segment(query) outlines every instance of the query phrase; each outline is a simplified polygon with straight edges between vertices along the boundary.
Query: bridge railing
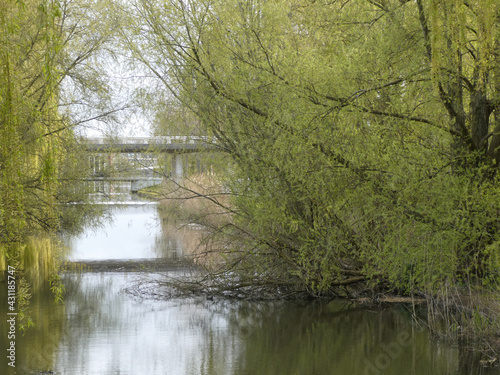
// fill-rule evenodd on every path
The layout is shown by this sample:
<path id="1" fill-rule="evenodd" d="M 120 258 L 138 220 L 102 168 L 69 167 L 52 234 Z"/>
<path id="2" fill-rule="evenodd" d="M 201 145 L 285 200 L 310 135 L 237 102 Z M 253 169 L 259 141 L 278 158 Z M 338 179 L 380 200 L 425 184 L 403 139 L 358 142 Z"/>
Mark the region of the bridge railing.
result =
<path id="1" fill-rule="evenodd" d="M 205 136 L 160 136 L 156 137 L 131 137 L 109 138 L 101 138 L 95 137 L 89 138 L 85 138 L 85 141 L 91 144 L 108 144 L 112 143 L 119 144 L 186 144 L 209 143 L 215 143 L 215 139 L 211 137 Z"/>

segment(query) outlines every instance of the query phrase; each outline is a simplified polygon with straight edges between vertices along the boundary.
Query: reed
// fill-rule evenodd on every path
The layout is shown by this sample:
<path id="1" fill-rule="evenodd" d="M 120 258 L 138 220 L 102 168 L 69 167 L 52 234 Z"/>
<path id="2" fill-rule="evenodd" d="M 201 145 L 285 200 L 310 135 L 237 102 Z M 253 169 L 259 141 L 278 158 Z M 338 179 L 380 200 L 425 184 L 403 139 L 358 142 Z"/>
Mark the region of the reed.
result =
<path id="1" fill-rule="evenodd" d="M 463 286 L 443 285 L 438 292 L 427 297 L 427 311 L 426 322 L 433 335 L 439 338 L 458 342 L 462 347 L 472 347 L 483 352 L 484 365 L 497 365 L 500 354 L 500 291 L 496 288 L 485 288 L 481 286 Z"/>
<path id="2" fill-rule="evenodd" d="M 170 180 L 156 189 L 156 195 L 159 200 L 159 208 L 163 222 L 162 226 L 164 232 L 171 232 L 175 230 L 188 251 L 188 255 L 199 265 L 212 269 L 217 268 L 224 260 L 223 249 L 228 247 L 228 229 L 234 225 L 234 212 L 231 205 L 231 194 L 226 191 L 221 181 L 215 173 L 202 173 L 187 177 L 180 181 Z"/>

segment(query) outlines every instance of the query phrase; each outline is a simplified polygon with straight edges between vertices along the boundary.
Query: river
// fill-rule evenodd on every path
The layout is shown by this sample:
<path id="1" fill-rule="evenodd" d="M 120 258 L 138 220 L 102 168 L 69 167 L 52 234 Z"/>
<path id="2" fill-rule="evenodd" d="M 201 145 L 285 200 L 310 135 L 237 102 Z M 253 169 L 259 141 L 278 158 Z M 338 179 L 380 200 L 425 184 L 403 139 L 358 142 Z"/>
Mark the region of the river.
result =
<path id="1" fill-rule="evenodd" d="M 51 293 L 35 293 L 31 305 L 31 315 L 36 324 L 24 336 L 19 333 L 16 338 L 16 369 L 9 367 L 2 354 L 0 374 L 33 374 L 44 373 L 87 375 L 127 374 L 210 375 L 250 375 L 423 374 L 500 374 L 499 369 L 478 367 L 477 359 L 456 347 L 430 338 L 428 331 L 413 320 L 404 305 L 382 310 L 370 310 L 353 307 L 341 301 L 326 302 L 256 302 L 199 298 L 162 300 L 137 298 L 126 292 L 127 288 L 148 275 L 140 272 L 121 272 L 116 269 L 112 272 L 65 272 L 63 278 L 67 291 L 64 303 L 55 304 Z M 65 240 L 68 246 L 67 259 L 73 261 L 114 261 L 162 259 L 174 265 L 165 273 L 174 276 L 184 271 L 175 267 L 176 262 L 192 245 L 199 229 L 195 228 L 178 231 L 163 229 L 156 205 L 141 202 L 130 205 L 110 207 L 116 219 L 100 230 L 87 230 L 83 235 Z M 2 329 L 2 348 L 8 345 L 6 329 Z M 7 317 L 7 304 L 1 304 L 0 316 Z M 6 289 L 2 288 L 0 300 L 6 301 Z"/>

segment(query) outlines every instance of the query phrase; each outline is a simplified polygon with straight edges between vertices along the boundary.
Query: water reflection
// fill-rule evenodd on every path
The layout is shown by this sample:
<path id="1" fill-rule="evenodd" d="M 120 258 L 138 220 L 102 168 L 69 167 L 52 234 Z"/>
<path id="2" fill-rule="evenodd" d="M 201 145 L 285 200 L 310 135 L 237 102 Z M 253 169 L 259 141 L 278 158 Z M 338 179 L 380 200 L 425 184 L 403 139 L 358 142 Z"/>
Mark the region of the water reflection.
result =
<path id="1" fill-rule="evenodd" d="M 18 362 L 23 364 L 20 374 L 51 370 L 59 374 L 101 374 L 238 375 L 315 374 L 319 375 L 354 374 L 498 374 L 498 369 L 484 370 L 476 368 L 461 371 L 458 350 L 430 340 L 426 331 L 415 326 L 404 308 L 381 311 L 349 310 L 341 303 L 320 304 L 316 303 L 225 301 L 210 301 L 202 298 L 164 301 L 138 300 L 123 292 L 123 288 L 131 284 L 139 274 L 123 274 L 69 273 L 63 277 L 69 291 L 64 305 L 56 305 L 46 300 L 36 300 L 34 308 L 39 312 L 40 326 L 19 340 Z"/>
<path id="2" fill-rule="evenodd" d="M 169 258 L 181 256 L 184 252 L 183 245 L 175 233 L 165 236 L 160 229 L 157 205 L 139 202 L 135 205 L 112 205 L 109 209 L 113 215 L 113 221 L 104 227 L 96 230 L 89 230 L 79 236 L 65 239 L 70 251 L 66 258 L 73 261 L 78 260 L 128 259 L 158 258 L 162 257 Z"/>
<path id="3" fill-rule="evenodd" d="M 198 301 L 139 301 L 122 292 L 122 288 L 131 282 L 136 275 L 126 274 L 86 274 L 78 276 L 68 274 L 65 280 L 71 291 L 66 302 L 67 309 L 66 334 L 61 342 L 55 369 L 64 369 L 64 374 L 135 374 L 139 373 L 152 374 L 198 374 L 201 362 L 195 358 L 201 359 L 200 353 L 204 352 L 206 338 L 205 333 L 200 327 L 209 325 L 213 334 L 227 332 L 227 320 L 221 315 L 215 315 Z M 223 357 L 216 360 L 225 362 L 228 358 Z"/>
<path id="4" fill-rule="evenodd" d="M 246 340 L 245 351 L 240 353 L 238 373 L 243 374 L 406 374 L 449 374 L 456 373 L 457 365 L 457 352 L 449 347 L 439 348 L 431 342 L 425 330 L 419 329 L 414 325 L 406 312 L 396 310 L 370 312 L 365 310 L 355 310 L 347 311 L 339 308 L 339 304 L 334 303 L 328 306 L 316 304 L 301 307 L 292 305 L 281 309 L 261 322 L 261 326 Z"/>
<path id="5" fill-rule="evenodd" d="M 29 315 L 36 322 L 36 326 L 29 329 L 24 334 L 17 329 L 15 335 L 16 361 L 16 367 L 13 368 L 7 365 L 7 359 L 4 355 L 5 350 L 2 350 L 2 355 L 0 361 L 0 373 L 9 375 L 12 374 L 30 374 L 35 371 L 43 371 L 54 368 L 55 359 L 63 333 L 63 324 L 65 320 L 65 306 L 62 304 L 56 304 L 52 295 L 48 290 L 47 284 L 45 288 L 41 288 L 34 294 L 30 306 Z M 7 324 L 0 324 L 0 348 L 9 348 L 10 341 L 7 336 Z M 3 322 L 7 314 L 7 306 L 5 302 L 0 305 L 0 314 Z M 7 301 L 7 297 L 6 289 L 2 286 L 0 293 L 0 301 Z"/>
<path id="6" fill-rule="evenodd" d="M 319 375 L 356 374 L 499 374 L 498 369 L 481 369 L 460 360 L 458 350 L 431 340 L 425 330 L 416 326 L 404 309 L 373 311 L 346 309 L 343 303 L 313 303 L 226 301 L 210 301 L 203 298 L 165 301 L 137 300 L 122 290 L 135 281 L 139 274 L 69 273 L 63 277 L 68 290 L 64 304 L 55 305 L 49 295 L 40 295 L 32 304 L 38 326 L 17 340 L 18 375 L 50 370 L 60 374 L 100 374 L 243 375 L 315 374 Z M 0 312 L 5 317 L 6 311 L 3 305 Z M 7 337 L 3 329 L 1 341 Z M 2 373 L 9 373 L 4 364 Z"/>
<path id="7" fill-rule="evenodd" d="M 58 374 L 78 375 L 137 374 L 198 375 L 303 375 L 452 374 L 500 374 L 499 369 L 482 369 L 457 349 L 430 339 L 426 330 L 415 325 L 404 308 L 379 311 L 349 309 L 342 303 L 328 303 L 255 302 L 228 300 L 208 300 L 204 298 L 176 300 L 139 300 L 123 291 L 145 275 L 138 273 L 84 273 L 66 272 L 63 277 L 67 290 L 64 304 L 56 305 L 50 293 L 38 293 L 32 303 L 32 316 L 38 325 L 17 339 L 17 374 L 32 374 L 50 370 Z M 107 230 L 72 239 L 71 260 L 100 259 L 174 258 L 193 251 L 199 231 L 186 228 L 181 233 L 160 224 L 156 205 L 135 205 L 117 211 L 115 222 Z M 6 324 L 0 326 L 0 345 L 7 347 Z M 0 373 L 13 374 L 2 356 Z M 6 317 L 7 307 L 5 303 L 0 306 L 0 316 Z M 6 301 L 6 286 L 0 291 L 0 300 Z"/>

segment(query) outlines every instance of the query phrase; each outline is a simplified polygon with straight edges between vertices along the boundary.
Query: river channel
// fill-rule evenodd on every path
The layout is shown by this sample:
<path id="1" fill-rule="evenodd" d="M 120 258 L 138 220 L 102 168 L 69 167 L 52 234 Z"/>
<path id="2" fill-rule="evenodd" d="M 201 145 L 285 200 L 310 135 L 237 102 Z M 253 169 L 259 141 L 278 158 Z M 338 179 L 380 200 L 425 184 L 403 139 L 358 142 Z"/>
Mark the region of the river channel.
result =
<path id="1" fill-rule="evenodd" d="M 405 306 L 382 310 L 354 308 L 343 302 L 256 302 L 199 298 L 162 300 L 137 298 L 125 291 L 140 278 L 149 276 L 140 272 L 130 272 L 114 268 L 112 272 L 66 271 L 62 277 L 67 290 L 64 303 L 55 304 L 50 293 L 35 294 L 31 303 L 31 315 L 36 324 L 22 337 L 19 333 L 16 343 L 16 369 L 10 368 L 2 355 L 0 374 L 35 374 L 44 373 L 86 375 L 128 374 L 163 375 L 356 375 L 371 374 L 500 374 L 499 368 L 482 368 L 477 363 L 477 358 L 458 348 L 431 338 L 424 327 L 414 322 Z M 184 270 L 176 268 L 176 261 L 189 250 L 199 229 L 186 227 L 182 231 L 164 230 L 156 204 L 136 201 L 134 204 L 109 206 L 115 220 L 99 230 L 89 230 L 77 237 L 67 239 L 67 259 L 73 262 L 147 260 L 172 261 L 172 267 L 161 271 L 174 276 Z M 6 317 L 6 304 L 1 304 L 0 315 Z M 2 335 L 0 342 L 6 347 L 6 335 Z M 6 301 L 4 287 L 0 300 Z"/>

